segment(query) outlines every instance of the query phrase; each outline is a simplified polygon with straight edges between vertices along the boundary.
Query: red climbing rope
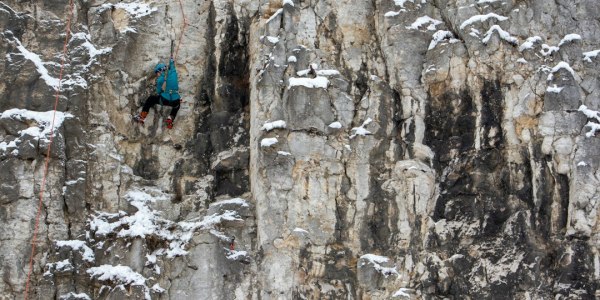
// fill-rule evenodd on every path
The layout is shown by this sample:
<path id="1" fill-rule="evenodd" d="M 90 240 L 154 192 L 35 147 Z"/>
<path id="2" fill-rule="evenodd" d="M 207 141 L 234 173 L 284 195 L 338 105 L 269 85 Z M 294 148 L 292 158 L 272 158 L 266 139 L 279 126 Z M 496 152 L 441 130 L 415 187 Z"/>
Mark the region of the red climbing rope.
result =
<path id="1" fill-rule="evenodd" d="M 179 5 L 181 10 L 182 18 L 184 22 L 182 26 L 181 32 L 178 41 L 174 57 L 173 56 L 174 60 L 176 60 L 183 36 L 186 28 L 188 24 L 187 25 L 187 20 L 185 16 L 183 5 L 181 0 L 179 0 Z"/>
<path id="2" fill-rule="evenodd" d="M 41 212 L 43 203 L 43 197 L 45 189 L 46 181 L 49 165 L 50 157 L 54 134 L 54 126 L 61 88 L 61 84 L 66 56 L 68 40 L 69 40 L 71 20 L 73 12 L 73 0 L 69 0 L 69 13 L 67 18 L 66 35 L 63 50 L 63 55 L 61 61 L 61 65 L 58 85 L 56 92 L 53 115 L 50 132 L 50 138 L 46 155 L 43 177 L 40 189 L 38 207 L 35 221 L 35 225 L 31 245 L 31 254 L 29 262 L 29 269 L 26 284 L 24 298 L 26 300 L 28 299 L 29 288 L 31 275 L 33 271 L 33 259 L 35 254 L 35 250 Z"/>

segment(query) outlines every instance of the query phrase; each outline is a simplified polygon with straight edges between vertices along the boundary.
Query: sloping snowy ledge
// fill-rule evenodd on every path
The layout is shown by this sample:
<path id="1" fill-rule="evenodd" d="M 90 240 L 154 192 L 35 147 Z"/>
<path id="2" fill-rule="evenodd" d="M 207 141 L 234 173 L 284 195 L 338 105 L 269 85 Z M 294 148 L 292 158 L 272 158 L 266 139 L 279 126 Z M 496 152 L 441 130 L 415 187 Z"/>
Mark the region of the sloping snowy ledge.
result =
<path id="1" fill-rule="evenodd" d="M 584 57 L 584 60 L 591 63 L 592 62 L 591 58 L 594 58 L 598 56 L 599 53 L 600 55 L 600 50 L 592 50 L 594 51 L 585 52 L 583 53 Z"/>
<path id="2" fill-rule="evenodd" d="M 315 71 L 316 75 L 321 76 L 335 76 L 340 75 L 340 72 L 336 70 L 326 69 L 324 70 L 317 70 Z M 306 69 L 302 70 L 295 73 L 299 76 L 305 76 L 309 74 L 310 70 L 311 69 Z"/>
<path id="3" fill-rule="evenodd" d="M 95 260 L 95 256 L 93 250 L 89 247 L 88 247 L 84 241 L 76 240 L 64 240 L 62 241 L 56 241 L 56 246 L 60 248 L 63 247 L 69 247 L 73 250 L 81 252 L 83 259 L 84 260 L 88 262 L 94 262 Z"/>
<path id="4" fill-rule="evenodd" d="M 383 267 L 381 264 L 389 263 L 389 259 L 386 257 L 373 254 L 365 254 L 359 258 L 359 263 L 358 267 L 363 267 L 369 264 L 373 266 L 376 271 L 387 277 L 391 275 L 400 275 L 394 267 Z"/>
<path id="5" fill-rule="evenodd" d="M 535 43 L 543 41 L 542 40 L 542 38 L 538 36 L 534 36 L 532 37 L 528 37 L 525 42 L 522 43 L 518 50 L 520 51 L 518 52 L 522 52 L 528 49 L 532 49 L 533 48 Z"/>
<path id="6" fill-rule="evenodd" d="M 318 76 L 315 78 L 297 78 L 293 77 L 288 80 L 289 84 L 288 85 L 288 89 L 291 89 L 292 87 L 299 86 L 303 86 L 309 88 L 321 88 L 326 89 L 329 83 L 329 81 L 326 77 Z"/>
<path id="7" fill-rule="evenodd" d="M 600 112 L 589 109 L 585 105 L 581 105 L 578 110 L 583 113 L 585 114 L 588 119 L 594 119 L 599 122 L 600 122 Z M 586 137 L 589 138 L 595 136 L 597 132 L 600 132 L 600 124 L 598 123 L 593 122 L 589 121 L 585 126 L 591 128 L 589 129 L 591 130 L 586 133 Z"/>
<path id="8" fill-rule="evenodd" d="M 62 124 L 67 118 L 73 118 L 72 114 L 57 111 L 55 117 L 54 116 L 54 111 L 40 112 L 22 109 L 11 109 L 5 111 L 0 114 L 0 119 L 11 119 L 23 122 L 26 121 L 33 121 L 38 124 L 43 128 L 38 132 L 38 137 L 42 137 L 49 136 L 51 131 L 51 127 L 53 118 L 54 117 L 54 129 L 59 128 Z M 27 133 L 31 133 L 31 129 L 27 129 Z M 38 127 L 33 126 L 34 128 Z"/>
<path id="9" fill-rule="evenodd" d="M 265 138 L 261 140 L 261 147 L 269 147 L 276 144 L 278 142 L 277 138 Z"/>
<path id="10" fill-rule="evenodd" d="M 455 38 L 453 33 L 449 31 L 441 30 L 439 30 L 433 34 L 432 39 L 428 48 L 428 50 L 432 50 L 433 49 L 440 43 L 445 40 L 448 40 L 449 43 L 454 43 L 459 42 L 459 40 Z"/>
<path id="11" fill-rule="evenodd" d="M 488 43 L 494 32 L 495 31 L 496 31 L 501 39 L 506 41 L 510 43 L 510 44 L 517 45 L 518 41 L 515 37 L 511 36 L 508 32 L 503 30 L 499 25 L 493 25 L 486 33 L 484 38 L 482 40 L 483 43 L 486 44 Z"/>
<path id="12" fill-rule="evenodd" d="M 270 131 L 274 129 L 285 129 L 286 127 L 286 122 L 282 120 L 276 120 L 278 121 L 269 122 L 265 123 L 261 128 L 261 130 Z"/>
<path id="13" fill-rule="evenodd" d="M 430 24 L 426 27 L 427 30 L 431 30 L 432 31 L 436 30 L 436 26 L 442 24 L 443 22 L 439 20 L 434 19 L 428 16 L 424 16 L 417 18 L 410 26 L 406 26 L 406 30 L 407 29 L 419 30 L 422 26 L 423 28 L 426 24 Z"/>
<path id="14" fill-rule="evenodd" d="M 547 78 L 548 81 L 552 80 L 554 75 L 552 75 L 562 69 L 564 69 L 571 73 L 572 76 L 575 77 L 575 72 L 567 62 L 561 61 L 555 67 L 551 69 L 550 73 Z"/>
<path id="15" fill-rule="evenodd" d="M 490 14 L 482 15 L 477 15 L 470 18 L 464 21 L 460 26 L 461 30 L 468 26 L 473 24 L 477 22 L 483 22 L 493 18 L 499 21 L 504 21 L 508 20 L 508 17 L 503 16 L 493 13 L 488 13 Z"/>
<path id="16" fill-rule="evenodd" d="M 363 136 L 369 135 L 372 134 L 372 133 L 364 128 L 366 126 L 372 122 L 372 120 L 371 118 L 367 118 L 363 123 L 361 126 L 352 128 L 351 131 L 355 132 L 348 138 L 352 139 L 358 135 Z"/>

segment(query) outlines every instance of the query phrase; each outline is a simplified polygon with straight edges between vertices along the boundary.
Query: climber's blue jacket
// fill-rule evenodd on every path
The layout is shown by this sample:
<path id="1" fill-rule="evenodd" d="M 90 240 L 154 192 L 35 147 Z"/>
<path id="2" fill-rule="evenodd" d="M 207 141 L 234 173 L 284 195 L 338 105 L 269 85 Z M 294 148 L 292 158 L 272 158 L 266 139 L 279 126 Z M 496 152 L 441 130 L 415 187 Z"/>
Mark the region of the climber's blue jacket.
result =
<path id="1" fill-rule="evenodd" d="M 179 89 L 178 84 L 178 78 L 175 66 L 174 60 L 171 58 L 169 65 L 168 73 L 166 81 L 166 87 L 164 91 L 162 89 L 163 84 L 165 80 L 165 73 L 167 72 L 162 72 L 160 76 L 156 79 L 156 88 L 157 94 L 161 95 L 164 100 L 171 101 L 179 100 L 180 96 L 178 92 Z"/>

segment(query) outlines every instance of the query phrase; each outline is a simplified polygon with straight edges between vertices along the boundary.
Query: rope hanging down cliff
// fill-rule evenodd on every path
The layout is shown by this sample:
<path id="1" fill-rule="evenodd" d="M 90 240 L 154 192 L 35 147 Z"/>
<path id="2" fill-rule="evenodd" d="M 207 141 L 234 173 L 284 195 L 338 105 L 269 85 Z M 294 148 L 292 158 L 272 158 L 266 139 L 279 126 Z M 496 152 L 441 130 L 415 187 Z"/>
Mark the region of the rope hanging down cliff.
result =
<path id="1" fill-rule="evenodd" d="M 42 181 L 40 188 L 38 206 L 36 214 L 34 230 L 31 242 L 31 252 L 29 262 L 29 266 L 24 295 L 24 299 L 28 300 L 32 271 L 33 273 L 33 259 L 35 255 L 35 251 L 39 226 L 39 222 L 41 214 L 46 183 L 52 146 L 54 138 L 54 128 L 58 104 L 61 92 L 61 86 L 67 52 L 67 46 L 71 32 L 70 28 L 73 14 L 74 5 L 73 0 L 69 1 L 67 20 L 66 23 L 66 32 L 63 47 L 63 54 L 61 60 L 61 64 L 58 83 L 55 95 L 55 101 L 53 109 L 53 115 L 51 124 L 49 141 L 44 166 Z M 179 50 L 185 30 L 188 24 L 185 15 L 182 2 L 179 0 L 179 4 L 183 21 L 184 21 L 178 41 L 174 57 L 177 58 Z"/>
<path id="2" fill-rule="evenodd" d="M 55 120 L 61 89 L 61 84 L 65 61 L 67 53 L 67 46 L 70 34 L 70 29 L 73 12 L 73 0 L 69 0 L 69 11 L 66 24 L 66 34 L 63 49 L 63 54 L 61 60 L 61 64 L 58 85 L 56 90 L 52 121 L 50 131 L 50 135 L 44 167 L 43 177 L 40 189 L 38 206 L 35 221 L 35 225 L 33 235 L 31 242 L 31 253 L 29 263 L 29 269 L 27 277 L 24 298 L 26 300 L 28 299 L 29 288 L 31 276 L 33 269 L 33 260 L 35 253 L 36 241 L 39 228 L 39 221 L 42 209 L 43 202 L 43 198 L 49 166 L 50 157 L 54 135 L 54 128 Z"/>
<path id="3" fill-rule="evenodd" d="M 186 19 L 182 2 L 179 0 L 179 5 L 181 10 L 182 20 L 183 18 L 183 23 L 180 35 L 178 41 L 174 57 L 173 56 L 174 60 L 177 60 L 178 53 L 182 40 L 185 30 L 188 24 Z"/>

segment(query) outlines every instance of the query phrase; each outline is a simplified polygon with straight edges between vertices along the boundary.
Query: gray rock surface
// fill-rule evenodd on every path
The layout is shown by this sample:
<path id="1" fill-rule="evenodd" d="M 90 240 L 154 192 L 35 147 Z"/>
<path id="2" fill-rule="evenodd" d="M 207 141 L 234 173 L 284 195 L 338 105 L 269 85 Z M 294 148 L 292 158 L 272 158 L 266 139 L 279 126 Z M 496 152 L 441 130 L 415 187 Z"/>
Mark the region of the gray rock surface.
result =
<path id="1" fill-rule="evenodd" d="M 46 156 L 50 154 L 31 280 L 30 299 L 594 299 L 600 297 L 600 133 L 600 33 L 600 7 L 595 0 L 517 1 L 489 0 L 265 1 L 146 1 L 75 0 L 55 128 L 49 131 L 59 75 L 70 1 L 30 1 L 0 0 L 0 169 L 0 299 L 21 298 L 25 290 Z M 170 109 L 153 108 L 144 127 L 130 122 L 152 90 L 151 68 L 168 59 L 170 41 L 180 42 L 176 58 L 183 104 L 172 131 L 162 125 Z"/>

